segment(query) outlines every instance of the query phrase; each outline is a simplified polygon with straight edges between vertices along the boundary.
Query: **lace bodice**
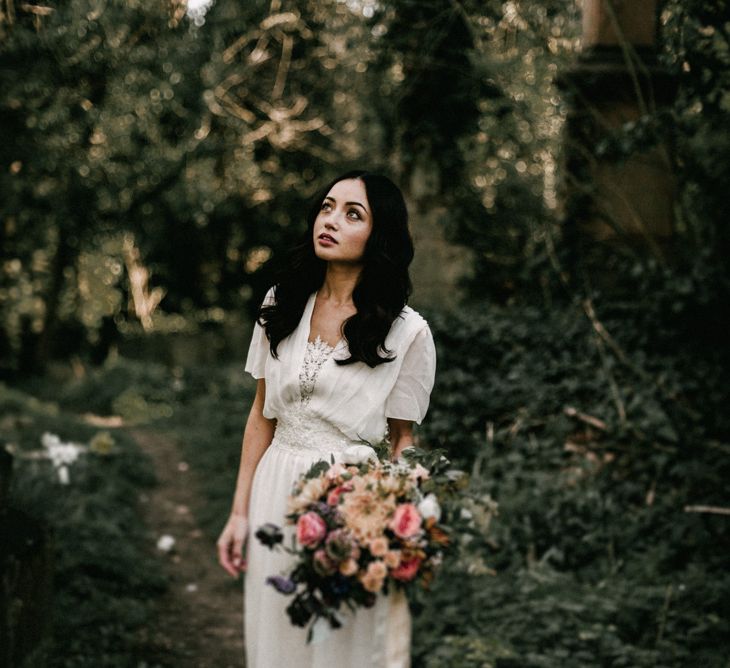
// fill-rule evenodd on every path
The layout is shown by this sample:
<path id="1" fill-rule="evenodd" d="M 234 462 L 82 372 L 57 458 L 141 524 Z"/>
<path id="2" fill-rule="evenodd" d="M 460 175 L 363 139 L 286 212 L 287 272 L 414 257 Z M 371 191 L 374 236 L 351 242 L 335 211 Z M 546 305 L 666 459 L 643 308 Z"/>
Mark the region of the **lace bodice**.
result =
<path id="1" fill-rule="evenodd" d="M 316 381 L 317 376 L 323 364 L 335 349 L 320 338 L 319 334 L 314 341 L 308 341 L 306 347 L 304 359 L 299 376 L 301 402 L 308 403 L 312 395 Z"/>
<path id="2" fill-rule="evenodd" d="M 346 435 L 331 423 L 312 412 L 308 407 L 319 374 L 323 365 L 335 349 L 317 336 L 316 340 L 307 342 L 303 361 L 299 373 L 300 401 L 288 404 L 278 417 L 272 446 L 300 455 L 328 459 L 330 454 L 338 455 L 347 447 L 358 442 L 348 439 Z"/>
<path id="3" fill-rule="evenodd" d="M 255 379 L 266 379 L 266 391 L 261 415 L 283 424 L 294 407 L 304 406 L 312 415 L 333 425 L 351 439 L 378 443 L 387 428 L 387 418 L 407 420 L 420 424 L 427 411 L 430 393 L 435 381 L 436 349 L 428 324 L 422 316 L 406 305 L 395 319 L 386 337 L 385 348 L 396 356 L 392 363 L 371 367 L 351 359 L 349 347 L 344 337 L 334 344 L 334 350 L 326 343 L 314 340 L 317 333 L 311 326 L 317 292 L 312 291 L 296 328 L 280 342 L 278 353 L 273 354 L 265 327 L 255 320 L 245 368 Z M 276 304 L 276 288 L 271 286 L 261 306 Z M 346 358 L 350 363 L 342 363 Z"/>

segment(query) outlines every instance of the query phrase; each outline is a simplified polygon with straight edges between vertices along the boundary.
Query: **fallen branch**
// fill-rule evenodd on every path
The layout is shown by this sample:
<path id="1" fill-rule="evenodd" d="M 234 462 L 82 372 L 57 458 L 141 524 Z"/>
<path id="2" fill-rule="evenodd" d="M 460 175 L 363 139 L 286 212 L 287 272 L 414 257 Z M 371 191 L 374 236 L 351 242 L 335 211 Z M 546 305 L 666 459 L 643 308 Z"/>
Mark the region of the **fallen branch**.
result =
<path id="1" fill-rule="evenodd" d="M 684 512 L 713 514 L 724 515 L 730 515 L 730 508 L 726 507 L 711 506 L 701 505 L 689 505 L 684 507 Z"/>
<path id="2" fill-rule="evenodd" d="M 603 431 L 607 431 L 608 428 L 605 422 L 593 416 L 581 412 L 571 406 L 564 406 L 564 412 L 567 416 L 572 417 L 591 425 Z"/>

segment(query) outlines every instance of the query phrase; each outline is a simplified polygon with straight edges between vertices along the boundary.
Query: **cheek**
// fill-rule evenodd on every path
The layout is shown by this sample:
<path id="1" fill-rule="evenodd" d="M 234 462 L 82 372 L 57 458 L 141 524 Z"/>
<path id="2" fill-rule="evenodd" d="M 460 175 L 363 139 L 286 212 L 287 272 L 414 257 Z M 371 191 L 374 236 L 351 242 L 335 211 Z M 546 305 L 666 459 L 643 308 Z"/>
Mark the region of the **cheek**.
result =
<path id="1" fill-rule="evenodd" d="M 356 236 L 356 243 L 363 248 L 364 248 L 370 235 L 371 230 L 370 226 L 358 232 Z"/>

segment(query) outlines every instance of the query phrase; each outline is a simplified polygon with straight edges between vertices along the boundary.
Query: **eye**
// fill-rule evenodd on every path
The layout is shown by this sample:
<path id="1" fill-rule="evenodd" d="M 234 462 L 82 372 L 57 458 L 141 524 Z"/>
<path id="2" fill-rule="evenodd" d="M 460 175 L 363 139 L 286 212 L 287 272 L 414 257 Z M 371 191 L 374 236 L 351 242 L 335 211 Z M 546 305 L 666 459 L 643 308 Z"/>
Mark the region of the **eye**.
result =
<path id="1" fill-rule="evenodd" d="M 357 210 L 353 208 L 348 211 L 348 216 L 354 216 L 355 219 L 360 220 L 361 220 L 361 216 Z"/>
<path id="2" fill-rule="evenodd" d="M 331 210 L 331 205 L 330 203 L 325 201 L 325 202 L 322 203 L 321 208 L 322 211 L 327 211 Z"/>

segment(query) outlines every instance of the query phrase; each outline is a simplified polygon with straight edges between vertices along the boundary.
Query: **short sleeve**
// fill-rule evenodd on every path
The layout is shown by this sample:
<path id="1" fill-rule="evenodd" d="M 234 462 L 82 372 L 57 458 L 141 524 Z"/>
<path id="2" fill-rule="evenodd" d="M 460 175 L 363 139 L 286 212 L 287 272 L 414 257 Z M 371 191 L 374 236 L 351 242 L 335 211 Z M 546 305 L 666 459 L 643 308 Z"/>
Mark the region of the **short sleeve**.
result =
<path id="1" fill-rule="evenodd" d="M 270 344 L 263 327 L 256 320 L 254 324 L 251 342 L 249 348 L 244 370 L 249 373 L 256 379 L 264 378 L 265 373 L 265 366 L 267 358 L 270 352 Z M 267 293 L 261 306 L 275 303 L 273 286 Z"/>
<path id="2" fill-rule="evenodd" d="M 414 421 L 420 425 L 425 416 L 429 405 L 431 392 L 435 383 L 436 360 L 436 352 L 432 334 L 429 327 L 425 325 L 416 335 L 406 351 L 395 385 L 386 399 L 385 410 L 385 417 Z"/>

